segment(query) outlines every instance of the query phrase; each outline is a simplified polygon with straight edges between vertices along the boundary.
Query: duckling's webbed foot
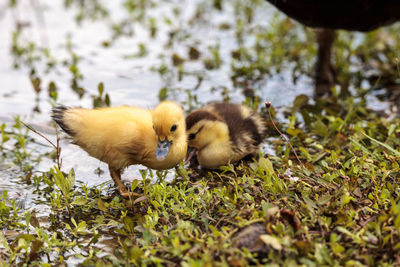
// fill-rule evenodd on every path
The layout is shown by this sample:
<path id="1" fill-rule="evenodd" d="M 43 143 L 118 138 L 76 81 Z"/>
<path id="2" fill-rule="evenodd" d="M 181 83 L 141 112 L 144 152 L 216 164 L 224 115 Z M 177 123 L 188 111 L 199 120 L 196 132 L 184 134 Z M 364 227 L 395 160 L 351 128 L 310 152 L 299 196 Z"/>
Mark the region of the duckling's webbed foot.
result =
<path id="1" fill-rule="evenodd" d="M 117 169 L 109 166 L 109 168 L 110 174 L 121 196 L 122 196 L 125 198 L 141 195 L 134 192 L 129 192 L 127 188 L 121 180 L 121 169 Z"/>

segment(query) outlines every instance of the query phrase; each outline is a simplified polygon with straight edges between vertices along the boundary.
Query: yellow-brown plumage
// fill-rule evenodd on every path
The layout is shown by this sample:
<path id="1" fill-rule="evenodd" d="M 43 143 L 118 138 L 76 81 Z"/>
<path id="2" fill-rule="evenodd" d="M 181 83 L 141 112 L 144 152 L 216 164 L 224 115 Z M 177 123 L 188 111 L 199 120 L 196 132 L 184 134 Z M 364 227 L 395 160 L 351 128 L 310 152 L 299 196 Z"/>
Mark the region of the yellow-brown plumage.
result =
<path id="1" fill-rule="evenodd" d="M 112 178 L 123 196 L 128 196 L 127 190 L 120 180 L 121 172 L 125 167 L 136 164 L 141 164 L 153 169 L 159 170 L 172 168 L 185 158 L 187 147 L 187 141 L 185 131 L 185 122 L 182 108 L 173 102 L 163 101 L 152 111 L 140 108 L 127 106 L 95 109 L 71 108 L 60 106 L 53 109 L 53 118 L 60 126 L 66 132 L 70 135 L 74 143 L 81 147 L 92 156 L 108 164 Z"/>
<path id="2" fill-rule="evenodd" d="M 264 120 L 250 108 L 242 105 L 227 103 L 215 103 L 206 106 L 191 113 L 186 119 L 188 142 L 188 146 L 195 149 L 198 161 L 202 167 L 213 168 L 238 161 L 243 158 L 256 152 L 264 138 L 266 133 L 266 129 Z"/>

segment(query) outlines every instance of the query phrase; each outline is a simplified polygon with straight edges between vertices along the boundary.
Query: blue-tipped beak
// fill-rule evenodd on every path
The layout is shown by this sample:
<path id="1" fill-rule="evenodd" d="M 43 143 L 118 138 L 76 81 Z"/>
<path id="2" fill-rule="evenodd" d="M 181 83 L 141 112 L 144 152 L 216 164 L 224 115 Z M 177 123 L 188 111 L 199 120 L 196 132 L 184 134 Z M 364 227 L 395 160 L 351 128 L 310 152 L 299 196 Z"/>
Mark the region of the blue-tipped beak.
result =
<path id="1" fill-rule="evenodd" d="M 166 137 L 164 141 L 158 140 L 158 143 L 156 151 L 156 159 L 160 161 L 164 160 L 167 156 L 168 155 L 171 143 Z"/>

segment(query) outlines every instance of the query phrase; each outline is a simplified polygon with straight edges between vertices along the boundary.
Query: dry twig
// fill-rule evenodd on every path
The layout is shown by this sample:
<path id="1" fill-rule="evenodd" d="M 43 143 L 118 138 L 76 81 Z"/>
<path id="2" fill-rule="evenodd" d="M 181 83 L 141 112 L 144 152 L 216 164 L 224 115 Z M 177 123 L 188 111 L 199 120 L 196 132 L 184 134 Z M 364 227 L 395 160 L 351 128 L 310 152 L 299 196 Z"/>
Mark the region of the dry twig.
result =
<path id="1" fill-rule="evenodd" d="M 303 167 L 304 165 L 300 159 L 299 158 L 296 152 L 290 142 L 284 134 L 277 128 L 276 124 L 275 124 L 270 111 L 271 104 L 272 103 L 267 101 L 266 103 L 265 101 L 265 105 L 268 111 L 269 117 L 274 127 L 285 141 L 288 143 L 296 158 Z"/>

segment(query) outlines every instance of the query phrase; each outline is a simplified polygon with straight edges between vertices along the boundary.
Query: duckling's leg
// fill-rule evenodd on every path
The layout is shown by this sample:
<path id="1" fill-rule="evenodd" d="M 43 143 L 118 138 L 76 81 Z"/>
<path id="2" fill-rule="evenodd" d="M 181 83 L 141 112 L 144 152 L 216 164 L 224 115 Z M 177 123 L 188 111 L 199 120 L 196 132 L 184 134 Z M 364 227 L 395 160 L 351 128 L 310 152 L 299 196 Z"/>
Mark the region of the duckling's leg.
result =
<path id="1" fill-rule="evenodd" d="M 134 192 L 129 192 L 128 190 L 121 180 L 121 169 L 117 169 L 110 166 L 109 167 L 110 174 L 121 196 L 125 197 L 123 198 L 128 198 L 131 196 L 137 196 L 140 195 Z"/>

